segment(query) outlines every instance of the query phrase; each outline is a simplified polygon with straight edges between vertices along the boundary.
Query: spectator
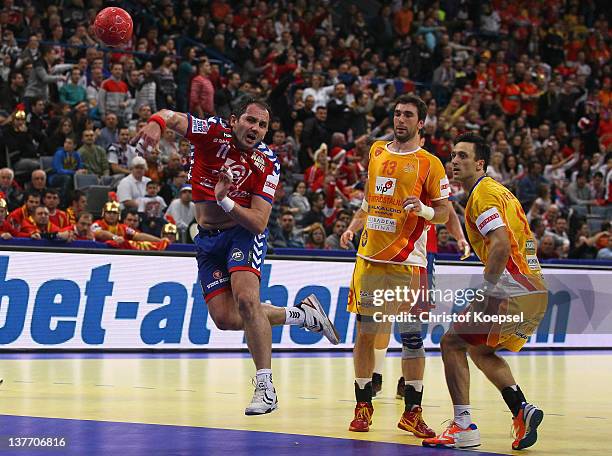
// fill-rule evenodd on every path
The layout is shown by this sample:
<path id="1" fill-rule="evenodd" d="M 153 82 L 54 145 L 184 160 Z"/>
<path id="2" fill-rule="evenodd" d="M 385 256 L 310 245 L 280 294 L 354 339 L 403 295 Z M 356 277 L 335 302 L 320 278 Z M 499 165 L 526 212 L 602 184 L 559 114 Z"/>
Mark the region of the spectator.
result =
<path id="1" fill-rule="evenodd" d="M 325 221 L 325 216 L 323 211 L 326 206 L 325 196 L 321 193 L 313 193 L 310 198 L 310 205 L 311 209 L 305 214 L 301 221 L 301 226 L 309 226 L 318 223 L 322 225 Z"/>
<path id="2" fill-rule="evenodd" d="M 65 75 L 52 75 L 51 69 L 58 57 L 57 53 L 53 48 L 47 47 L 42 47 L 40 51 L 40 58 L 35 61 L 33 69 L 29 76 L 24 95 L 24 99 L 29 106 L 37 96 L 47 101 L 49 98 L 49 86 L 58 82 L 67 80 Z"/>
<path id="3" fill-rule="evenodd" d="M 24 221 L 16 237 L 29 238 L 39 240 L 43 239 L 50 240 L 56 240 L 70 241 L 74 239 L 74 235 L 70 232 L 60 232 L 59 227 L 49 221 L 49 210 L 44 206 L 37 206 L 34 211 L 34 215 L 30 218 Z"/>
<path id="4" fill-rule="evenodd" d="M 443 224 L 437 228 L 438 253 L 442 253 L 451 254 L 461 253 L 457 243 L 450 240 L 450 235 L 447 228 Z M 436 228 L 434 227 L 430 227 L 430 230 Z"/>
<path id="5" fill-rule="evenodd" d="M 146 193 L 146 185 L 151 179 L 144 176 L 147 169 L 147 163 L 144 158 L 137 156 L 132 160 L 131 173 L 122 179 L 119 183 L 117 190 L 117 196 L 122 206 L 128 208 L 138 208 L 140 198 L 144 197 Z"/>
<path id="6" fill-rule="evenodd" d="M 70 194 L 69 203 L 66 212 L 68 219 L 69 224 L 75 224 L 80 214 L 86 210 L 87 204 L 87 196 L 83 191 L 79 190 L 75 190 Z"/>
<path id="7" fill-rule="evenodd" d="M 5 199 L 0 197 L 0 239 L 4 240 L 8 240 L 13 238 L 13 237 L 17 236 L 17 232 L 11 223 L 7 219 L 8 212 L 7 203 Z"/>
<path id="8" fill-rule="evenodd" d="M 520 180 L 518 187 L 517 196 L 523 207 L 528 211 L 536 197 L 541 184 L 548 184 L 548 181 L 542 177 L 542 166 L 540 162 L 536 160 L 532 160 L 528 166 L 528 173 L 524 178 Z"/>
<path id="9" fill-rule="evenodd" d="M 81 157 L 84 169 L 89 173 L 100 177 L 109 175 L 109 161 L 105 150 L 100 146 L 94 143 L 95 134 L 93 130 L 84 130 L 82 137 L 83 144 L 78 151 Z"/>
<path id="10" fill-rule="evenodd" d="M 326 122 L 327 130 L 333 133 L 338 132 L 346 134 L 349 128 L 353 114 L 352 110 L 347 103 L 347 96 L 346 85 L 343 83 L 339 83 L 335 85 L 333 93 L 327 104 L 327 111 Z"/>
<path id="11" fill-rule="evenodd" d="M 26 115 L 24 111 L 20 110 L 14 113 L 9 124 L 4 126 L 2 133 L 1 143 L 7 152 L 0 154 L 0 163 L 11 165 L 14 168 L 26 172 L 39 167 L 38 155 L 33 138 L 26 125 Z M 13 163 L 4 163 L 6 156 L 14 158 L 10 158 Z"/>
<path id="12" fill-rule="evenodd" d="M 133 108 L 135 111 L 139 111 L 144 106 L 148 106 L 150 111 L 157 112 L 157 95 L 158 87 L 153 71 L 153 63 L 149 61 L 143 65 L 143 70 L 135 96 L 135 102 Z"/>
<path id="13" fill-rule="evenodd" d="M 161 218 L 162 215 L 167 206 L 164 200 L 158 195 L 159 189 L 159 184 L 155 181 L 150 180 L 146 184 L 146 194 L 142 197 L 138 199 L 138 212 L 144 214 L 148 218 Z"/>
<path id="14" fill-rule="evenodd" d="M 58 208 L 60 201 L 60 196 L 58 191 L 54 189 L 46 189 L 42 195 L 42 202 L 45 207 L 49 210 L 49 218 L 50 222 L 56 226 L 61 229 L 69 225 L 69 220 L 67 214 L 63 211 Z"/>
<path id="15" fill-rule="evenodd" d="M 325 244 L 325 248 L 331 250 L 355 250 L 352 243 L 348 243 L 346 248 L 341 247 L 340 242 L 341 235 L 346 231 L 347 227 L 347 223 L 341 220 L 336 220 L 333 225 L 332 234 L 326 237 Z"/>
<path id="16" fill-rule="evenodd" d="M 64 145 L 56 151 L 53 160 L 53 173 L 50 177 L 50 182 L 52 186 L 60 188 L 60 192 L 63 200 L 65 201 L 69 190 L 72 188 L 74 175 L 77 173 L 84 174 L 88 171 L 84 169 L 80 154 L 75 149 L 75 142 L 69 135 L 64 141 Z"/>
<path id="17" fill-rule="evenodd" d="M 181 190 L 186 183 L 187 179 L 187 172 L 180 170 L 182 171 L 177 172 L 174 176 L 161 187 L 159 194 L 164 200 L 169 207 L 172 201 L 179 197 L 179 194 Z"/>
<path id="18" fill-rule="evenodd" d="M 316 152 L 314 156 L 315 163 L 305 170 L 304 179 L 310 191 L 315 192 L 323 187 L 325 178 L 328 174 L 329 166 L 329 158 L 327 152 L 327 146 L 324 142 Z"/>
<path id="19" fill-rule="evenodd" d="M 57 121 L 57 126 L 52 134 L 41 147 L 42 151 L 42 155 L 49 156 L 53 156 L 58 149 L 62 147 L 66 138 L 69 137 L 73 140 L 75 144 L 77 139 L 74 134 L 72 121 L 69 117 L 63 116 Z M 50 124 L 49 129 L 53 128 Z"/>
<path id="20" fill-rule="evenodd" d="M 313 153 L 320 148 L 321 144 L 329 142 L 331 136 L 326 123 L 328 111 L 326 106 L 321 106 L 316 109 L 314 118 L 309 119 L 304 122 L 304 128 L 302 134 L 302 148 L 299 153 L 298 158 L 301 169 L 305 169 L 312 165 L 315 158 Z"/>
<path id="21" fill-rule="evenodd" d="M 185 184 L 180 190 L 179 196 L 171 202 L 166 212 L 166 217 L 171 216 L 175 223 L 177 228 L 179 231 L 181 239 L 185 239 L 185 234 L 189 226 L 195 219 L 195 205 L 192 201 L 192 188 L 190 184 Z"/>
<path id="22" fill-rule="evenodd" d="M 589 228 L 587 222 L 580 222 L 577 230 L 575 234 L 571 249 L 567 258 L 576 259 L 592 259 L 596 258 L 597 252 L 595 245 L 599 237 L 604 234 L 603 232 L 591 237 Z"/>
<path id="23" fill-rule="evenodd" d="M 302 239 L 302 229 L 296 228 L 293 214 L 289 211 L 285 211 L 279 219 L 280 231 L 279 233 L 272 242 L 273 247 L 288 248 L 304 248 L 304 243 Z"/>
<path id="24" fill-rule="evenodd" d="M 240 103 L 241 98 L 246 95 L 240 90 L 241 84 L 241 78 L 239 72 L 229 72 L 227 78 L 227 82 L 226 86 L 215 93 L 214 104 L 217 113 L 221 118 L 229 119 L 231 113 L 234 107 Z"/>
<path id="25" fill-rule="evenodd" d="M 45 171 L 40 169 L 37 169 L 32 172 L 30 179 L 30 181 L 25 184 L 25 189 L 28 191 L 33 191 L 37 192 L 41 194 L 46 189 L 47 179 L 47 175 Z"/>
<path id="26" fill-rule="evenodd" d="M 0 171 L 0 193 L 6 204 L 4 209 L 11 211 L 20 206 L 23 196 L 19 187 L 14 178 L 14 173 L 12 169 L 8 168 L 2 168 Z"/>
<path id="27" fill-rule="evenodd" d="M 123 80 L 123 64 L 116 62 L 111 65 L 111 77 L 102 82 L 98 95 L 98 108 L 101 116 L 103 117 L 110 113 L 114 113 L 123 122 L 126 118 L 126 110 L 130 96 L 127 84 Z"/>
<path id="28" fill-rule="evenodd" d="M 583 172 L 578 174 L 575 182 L 573 182 L 568 186 L 567 190 L 567 194 L 569 198 L 570 203 L 576 205 L 586 205 L 595 204 L 594 198 L 590 188 L 586 185 L 587 181 L 587 174 Z"/>
<path id="29" fill-rule="evenodd" d="M 105 115 L 104 120 L 104 128 L 101 129 L 95 143 L 105 149 L 106 149 L 112 144 L 118 142 L 118 118 L 116 114 L 112 112 L 110 112 Z"/>
<path id="30" fill-rule="evenodd" d="M 158 145 L 160 151 L 161 161 L 166 164 L 173 153 L 178 153 L 178 147 L 176 143 L 176 134 L 172 129 L 168 128 L 163 131 L 162 137 Z"/>
<path id="31" fill-rule="evenodd" d="M 133 158 L 137 156 L 135 149 L 135 147 L 129 144 L 129 130 L 126 128 L 120 128 L 118 136 L 118 141 L 113 143 L 107 148 L 108 158 L 108 162 L 110 166 L 110 170 L 113 175 L 122 175 L 124 176 L 130 174 L 130 169 Z"/>
<path id="32" fill-rule="evenodd" d="M 607 247 L 600 249 L 597 254 L 597 259 L 608 260 L 612 260 L 612 236 L 608 236 L 608 242 Z"/>
<path id="33" fill-rule="evenodd" d="M 214 96 L 214 88 L 210 78 L 212 72 L 212 68 L 208 59 L 204 57 L 198 64 L 197 75 L 192 79 L 189 96 L 189 110 L 196 116 L 200 118 L 205 118 L 209 116 L 215 115 Z"/>
<path id="34" fill-rule="evenodd" d="M 17 232 L 21 230 L 21 227 L 27 219 L 33 216 L 36 207 L 40 206 L 41 200 L 40 192 L 29 190 L 24 196 L 24 204 L 10 213 L 7 220 Z"/>
<path id="35" fill-rule="evenodd" d="M 315 223 L 308 226 L 304 229 L 304 233 L 307 233 L 307 240 L 305 246 L 306 249 L 324 249 L 326 236 L 324 226 L 320 223 Z"/>
<path id="36" fill-rule="evenodd" d="M 77 222 L 60 229 L 61 232 L 71 232 L 75 240 L 80 240 L 93 241 L 94 237 L 91 228 L 93 221 L 93 217 L 91 213 L 87 212 L 81 212 L 78 217 Z"/>
<path id="37" fill-rule="evenodd" d="M 10 113 L 14 112 L 16 109 L 18 104 L 22 102 L 23 98 L 25 81 L 22 73 L 18 71 L 12 71 L 9 76 L 9 84 L 0 91 L 0 110 Z"/>
<path id="38" fill-rule="evenodd" d="M 544 235 L 540 241 L 537 252 L 537 256 L 539 260 L 559 259 L 559 255 L 555 247 L 555 241 L 553 237 L 549 235 Z"/>
<path id="39" fill-rule="evenodd" d="M 102 242 L 109 241 L 114 241 L 119 245 L 123 244 L 126 240 L 143 241 L 159 241 L 159 238 L 145 233 L 140 233 L 124 224 L 119 222 L 119 217 L 120 207 L 118 202 L 110 202 L 105 204 L 102 213 L 102 218 L 94 222 L 91 227 L 92 232 L 96 241 Z"/>
<path id="40" fill-rule="evenodd" d="M 290 211 L 293 215 L 296 223 L 299 225 L 305 214 L 310 211 L 310 204 L 306 194 L 307 187 L 304 181 L 298 181 L 294 186 L 294 191 L 290 198 L 289 202 L 291 207 Z"/>
<path id="41" fill-rule="evenodd" d="M 87 101 L 87 94 L 85 88 L 79 83 L 81 78 L 81 70 L 76 66 L 72 68 L 70 75 L 70 80 L 60 88 L 59 93 L 60 102 L 67 104 L 72 107 L 76 106 L 79 103 Z"/>
<path id="42" fill-rule="evenodd" d="M 29 112 L 26 117 L 26 122 L 27 126 L 38 146 L 42 146 L 46 142 L 47 138 L 46 132 L 48 127 L 48 120 L 45 111 L 45 100 L 41 98 L 34 98 L 31 104 Z"/>

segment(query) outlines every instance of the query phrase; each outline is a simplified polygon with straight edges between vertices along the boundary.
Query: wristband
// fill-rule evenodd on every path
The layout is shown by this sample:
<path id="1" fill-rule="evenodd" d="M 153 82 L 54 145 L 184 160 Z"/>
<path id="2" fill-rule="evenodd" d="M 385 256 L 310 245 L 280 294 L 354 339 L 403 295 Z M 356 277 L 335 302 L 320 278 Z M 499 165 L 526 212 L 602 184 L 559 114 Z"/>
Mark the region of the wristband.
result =
<path id="1" fill-rule="evenodd" d="M 362 211 L 366 212 L 367 214 L 369 207 L 368 203 L 365 198 L 362 201 L 361 207 Z"/>
<path id="2" fill-rule="evenodd" d="M 433 208 L 421 203 L 421 210 L 416 214 L 418 215 L 429 221 L 433 219 L 435 215 L 435 212 Z"/>
<path id="3" fill-rule="evenodd" d="M 235 205 L 235 201 L 230 198 L 226 196 L 221 201 L 217 201 L 217 204 L 227 213 L 231 212 Z"/>
<path id="4" fill-rule="evenodd" d="M 154 122 L 158 124 L 159 125 L 162 132 L 166 129 L 166 123 L 164 119 L 159 115 L 155 114 L 151 116 L 147 122 L 148 123 Z"/>

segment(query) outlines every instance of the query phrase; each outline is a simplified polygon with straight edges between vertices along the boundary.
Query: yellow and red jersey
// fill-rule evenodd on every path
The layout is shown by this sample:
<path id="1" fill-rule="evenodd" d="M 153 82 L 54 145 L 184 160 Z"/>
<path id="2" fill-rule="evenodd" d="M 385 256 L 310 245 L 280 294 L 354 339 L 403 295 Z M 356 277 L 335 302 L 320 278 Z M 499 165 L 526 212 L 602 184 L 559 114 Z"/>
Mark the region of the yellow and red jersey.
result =
<path id="1" fill-rule="evenodd" d="M 136 233 L 136 230 L 133 229 L 124 224 L 120 223 L 113 225 L 109 225 L 103 218 L 94 222 L 91 227 L 91 231 L 95 234 L 96 231 L 102 230 L 107 231 L 115 235 L 120 236 L 126 239 L 131 240 Z"/>
<path id="2" fill-rule="evenodd" d="M 375 262 L 427 267 L 426 250 L 427 230 L 431 224 L 415 213 L 404 211 L 403 201 L 410 196 L 415 196 L 425 204 L 430 205 L 434 201 L 445 199 L 449 197 L 449 183 L 443 166 L 438 158 L 421 148 L 405 153 L 398 153 L 390 151 L 386 142 L 378 141 L 371 146 L 368 170 L 368 193 L 367 200 L 369 208 L 365 225 L 360 241 L 358 252 L 359 257 Z"/>
<path id="3" fill-rule="evenodd" d="M 490 177 L 484 175 L 476 184 L 472 190 L 467 203 L 465 213 L 465 224 L 468 237 L 474 251 L 486 266 L 489 256 L 490 240 L 486 237 L 489 232 L 504 226 L 507 230 L 511 246 L 510 256 L 499 283 L 510 295 L 519 295 L 545 291 L 546 287 L 539 262 L 535 252 L 537 248 L 535 239 L 529 227 L 528 221 L 519 201 L 507 188 Z"/>
<path id="4" fill-rule="evenodd" d="M 63 228 L 70 225 L 67 214 L 63 211 L 58 209 L 56 209 L 54 214 L 49 216 L 49 220 L 59 228 Z"/>

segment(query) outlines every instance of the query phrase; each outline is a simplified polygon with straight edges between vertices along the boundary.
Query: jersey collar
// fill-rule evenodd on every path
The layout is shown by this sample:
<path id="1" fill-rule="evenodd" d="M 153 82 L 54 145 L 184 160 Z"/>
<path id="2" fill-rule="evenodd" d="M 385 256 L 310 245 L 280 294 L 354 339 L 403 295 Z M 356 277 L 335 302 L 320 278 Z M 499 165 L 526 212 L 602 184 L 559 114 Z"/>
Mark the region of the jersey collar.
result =
<path id="1" fill-rule="evenodd" d="M 474 185 L 469 192 L 468 199 L 468 201 L 473 192 L 477 186 L 484 178 L 488 177 L 486 173 L 479 178 L 478 179 Z"/>
<path id="2" fill-rule="evenodd" d="M 421 147 L 420 146 L 415 149 L 409 151 L 403 152 L 395 152 L 390 149 L 389 146 L 390 145 L 392 141 L 385 144 L 385 149 L 389 152 L 393 154 L 400 155 L 406 155 L 410 154 L 415 153 L 421 149 Z"/>

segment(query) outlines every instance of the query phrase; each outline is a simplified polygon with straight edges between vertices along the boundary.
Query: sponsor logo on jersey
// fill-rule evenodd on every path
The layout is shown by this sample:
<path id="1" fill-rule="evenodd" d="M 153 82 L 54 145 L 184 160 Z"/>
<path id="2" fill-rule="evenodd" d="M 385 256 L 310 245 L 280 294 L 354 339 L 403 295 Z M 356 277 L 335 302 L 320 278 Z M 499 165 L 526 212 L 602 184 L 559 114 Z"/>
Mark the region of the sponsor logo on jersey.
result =
<path id="1" fill-rule="evenodd" d="M 396 183 L 396 178 L 377 176 L 375 186 L 375 194 L 390 196 L 393 196 L 394 194 Z"/>
<path id="2" fill-rule="evenodd" d="M 392 233 L 396 231 L 396 223 L 397 223 L 395 219 L 382 217 L 368 216 L 367 223 L 367 229 L 379 231 L 390 232 Z"/>
<path id="3" fill-rule="evenodd" d="M 526 241 L 525 248 L 527 252 L 527 253 L 531 253 L 535 252 L 535 244 L 533 239 L 529 239 Z"/>
<path id="4" fill-rule="evenodd" d="M 527 263 L 530 270 L 538 270 L 540 269 L 540 265 L 537 256 L 533 255 L 527 255 Z"/>
<path id="5" fill-rule="evenodd" d="M 486 226 L 486 225 L 494 220 L 499 218 L 500 216 L 498 212 L 496 212 L 494 213 L 483 220 L 478 226 L 479 230 L 483 230 L 481 229 Z"/>
<path id="6" fill-rule="evenodd" d="M 267 180 L 266 179 L 265 186 L 266 187 L 268 187 L 275 191 L 277 187 L 278 186 L 274 183 Z"/>
<path id="7" fill-rule="evenodd" d="M 192 118 L 192 133 L 197 134 L 204 134 L 208 132 L 209 128 L 208 122 L 206 120 L 193 117 Z"/>
<path id="8" fill-rule="evenodd" d="M 399 198 L 395 198 L 388 196 L 368 195 L 368 203 L 370 204 L 377 203 L 396 206 L 403 207 L 403 201 Z"/>
<path id="9" fill-rule="evenodd" d="M 244 253 L 240 250 L 237 248 L 235 248 L 232 250 L 231 257 L 234 261 L 243 261 L 244 259 Z"/>
<path id="10" fill-rule="evenodd" d="M 366 246 L 368 239 L 368 231 L 366 230 L 364 230 L 361 239 L 361 246 L 364 247 Z"/>
<path id="11" fill-rule="evenodd" d="M 414 165 L 410 164 L 407 164 L 403 169 L 404 172 L 414 172 L 415 170 L 415 169 Z"/>
<path id="12" fill-rule="evenodd" d="M 265 160 L 261 155 L 256 152 L 253 152 L 251 159 L 254 165 L 262 172 L 264 172 L 265 168 Z"/>

